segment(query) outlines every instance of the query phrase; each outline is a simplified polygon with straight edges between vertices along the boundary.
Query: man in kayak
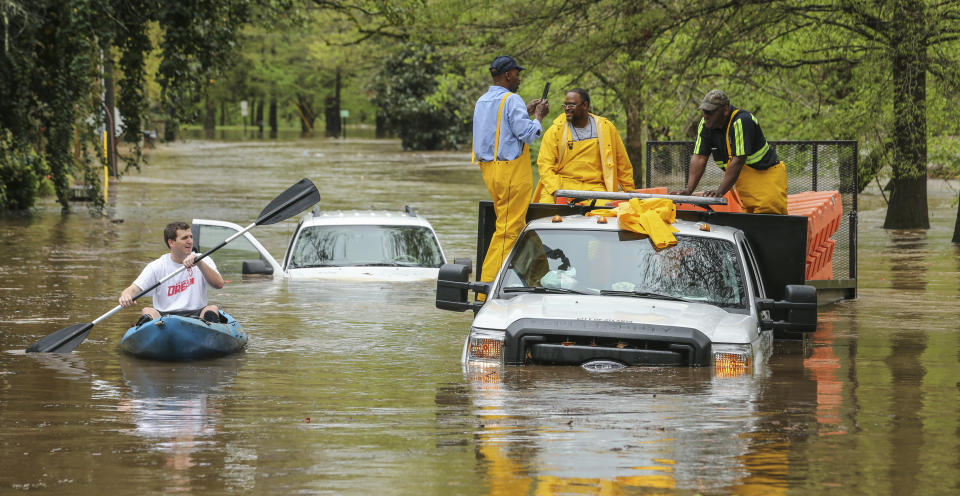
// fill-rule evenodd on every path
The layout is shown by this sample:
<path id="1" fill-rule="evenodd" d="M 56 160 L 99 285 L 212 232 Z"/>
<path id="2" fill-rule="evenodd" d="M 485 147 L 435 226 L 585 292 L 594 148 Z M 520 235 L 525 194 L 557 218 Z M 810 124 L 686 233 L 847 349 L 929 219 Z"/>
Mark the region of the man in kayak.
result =
<path id="1" fill-rule="evenodd" d="M 537 161 L 540 178 L 532 200 L 541 203 L 554 203 L 553 192 L 560 189 L 615 192 L 619 190 L 634 191 L 633 169 L 624 145 L 614 124 L 607 119 L 590 113 L 590 95 L 585 89 L 577 88 L 567 92 L 563 106 L 564 114 L 558 116 L 544 134 Z"/>
<path id="2" fill-rule="evenodd" d="M 198 262 L 194 261 L 199 255 L 193 251 L 193 238 L 190 226 L 183 222 L 171 222 L 164 230 L 164 239 L 171 252 L 149 263 L 131 285 L 123 290 L 119 298 L 119 304 L 124 307 L 134 305 L 133 296 L 184 266 L 186 270 L 162 284 L 146 295 L 152 297 L 154 307 L 144 307 L 138 325 L 158 318 L 163 314 L 172 314 L 203 319 L 209 322 L 220 322 L 218 306 L 207 303 L 207 285 L 219 289 L 224 286 L 224 281 L 211 258 L 207 257 Z"/>

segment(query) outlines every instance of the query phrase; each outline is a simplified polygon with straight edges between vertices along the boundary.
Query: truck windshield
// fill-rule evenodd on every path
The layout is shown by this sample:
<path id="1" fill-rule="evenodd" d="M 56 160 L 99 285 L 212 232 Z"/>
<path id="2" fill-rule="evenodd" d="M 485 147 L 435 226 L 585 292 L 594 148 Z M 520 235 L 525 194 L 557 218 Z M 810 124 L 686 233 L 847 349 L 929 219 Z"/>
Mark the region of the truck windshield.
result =
<path id="1" fill-rule="evenodd" d="M 423 267 L 437 268 L 442 264 L 441 252 L 436 239 L 430 229 L 422 226 L 337 225 L 332 226 L 315 226 L 304 228 L 300 233 L 294 247 L 289 267 L 296 268 L 335 266 L 378 266 Z"/>
<path id="2" fill-rule="evenodd" d="M 746 308 L 746 293 L 735 245 L 722 239 L 677 235 L 677 244 L 659 251 L 655 249 L 647 236 L 630 232 L 595 231 L 533 230 L 525 233 L 518 241 L 507 264 L 502 288 L 542 286 L 577 290 L 592 294 L 624 295 L 648 293 L 727 307 Z"/>

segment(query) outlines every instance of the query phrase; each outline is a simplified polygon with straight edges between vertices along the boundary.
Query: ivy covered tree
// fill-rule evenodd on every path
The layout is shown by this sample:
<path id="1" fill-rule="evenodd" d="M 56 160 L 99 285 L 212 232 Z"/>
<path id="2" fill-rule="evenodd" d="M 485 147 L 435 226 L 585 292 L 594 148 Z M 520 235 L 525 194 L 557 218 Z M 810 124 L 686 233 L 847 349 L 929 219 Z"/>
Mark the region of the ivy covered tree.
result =
<path id="1" fill-rule="evenodd" d="M 207 83 L 228 60 L 238 32 L 245 20 L 251 0 L 200 0 L 188 3 L 141 0 L 0 0 L 0 132 L 4 133 L 5 162 L 0 167 L 11 172 L 0 176 L 3 194 L 0 198 L 0 210 L 30 208 L 34 202 L 35 182 L 49 174 L 62 210 L 69 211 L 69 190 L 71 178 L 90 187 L 95 209 L 101 208 L 100 179 L 92 160 L 103 156 L 98 131 L 104 125 L 103 68 L 114 65 L 120 76 L 117 106 L 123 116 L 123 136 L 134 152 L 129 163 L 140 166 L 139 142 L 142 136 L 142 117 L 147 107 L 145 59 L 154 48 L 148 33 L 151 25 L 157 25 L 161 33 L 159 78 L 166 107 L 175 117 L 202 97 Z M 34 182 L 33 188 L 14 181 Z M 21 158 L 36 155 L 40 160 Z"/>

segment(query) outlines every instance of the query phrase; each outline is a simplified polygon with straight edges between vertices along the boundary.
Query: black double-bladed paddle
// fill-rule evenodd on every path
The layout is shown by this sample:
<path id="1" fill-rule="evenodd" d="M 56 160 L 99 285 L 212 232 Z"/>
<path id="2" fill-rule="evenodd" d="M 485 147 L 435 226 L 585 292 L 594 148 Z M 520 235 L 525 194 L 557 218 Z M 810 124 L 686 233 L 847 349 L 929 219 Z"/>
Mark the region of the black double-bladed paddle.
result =
<path id="1" fill-rule="evenodd" d="M 305 178 L 292 186 L 279 195 L 264 208 L 255 222 L 231 236 L 195 259 L 198 262 L 256 226 L 277 223 L 300 213 L 320 201 L 319 192 L 310 180 Z M 90 323 L 75 324 L 52 333 L 26 349 L 27 353 L 38 352 L 69 353 L 85 340 L 93 326 L 109 317 L 123 308 L 119 305 Z M 166 276 L 155 284 L 135 295 L 132 299 L 136 300 L 155 289 L 161 284 L 187 268 L 185 266 Z"/>

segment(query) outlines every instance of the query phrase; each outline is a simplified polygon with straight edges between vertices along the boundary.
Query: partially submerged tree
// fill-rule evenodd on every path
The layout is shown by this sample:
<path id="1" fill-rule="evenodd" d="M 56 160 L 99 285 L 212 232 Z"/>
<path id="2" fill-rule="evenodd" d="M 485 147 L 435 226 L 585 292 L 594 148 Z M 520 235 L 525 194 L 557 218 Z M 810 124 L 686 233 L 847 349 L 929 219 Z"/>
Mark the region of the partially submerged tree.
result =
<path id="1" fill-rule="evenodd" d="M 884 227 L 894 229 L 929 228 L 927 203 L 927 109 L 928 73 L 942 81 L 956 81 L 958 56 L 940 48 L 960 38 L 960 3 L 934 0 L 840 0 L 833 2 L 802 0 L 785 0 L 772 3 L 768 8 L 770 12 L 782 13 L 780 21 L 770 23 L 765 31 L 771 42 L 759 51 L 760 67 L 807 67 L 840 66 L 852 71 L 865 71 L 886 76 L 880 83 L 877 93 L 884 100 L 871 102 L 873 113 L 866 118 L 875 119 L 879 135 L 888 137 L 891 154 L 891 194 Z M 776 50 L 785 40 L 804 40 L 803 50 L 791 53 Z M 882 138 L 876 146 L 882 146 Z"/>

